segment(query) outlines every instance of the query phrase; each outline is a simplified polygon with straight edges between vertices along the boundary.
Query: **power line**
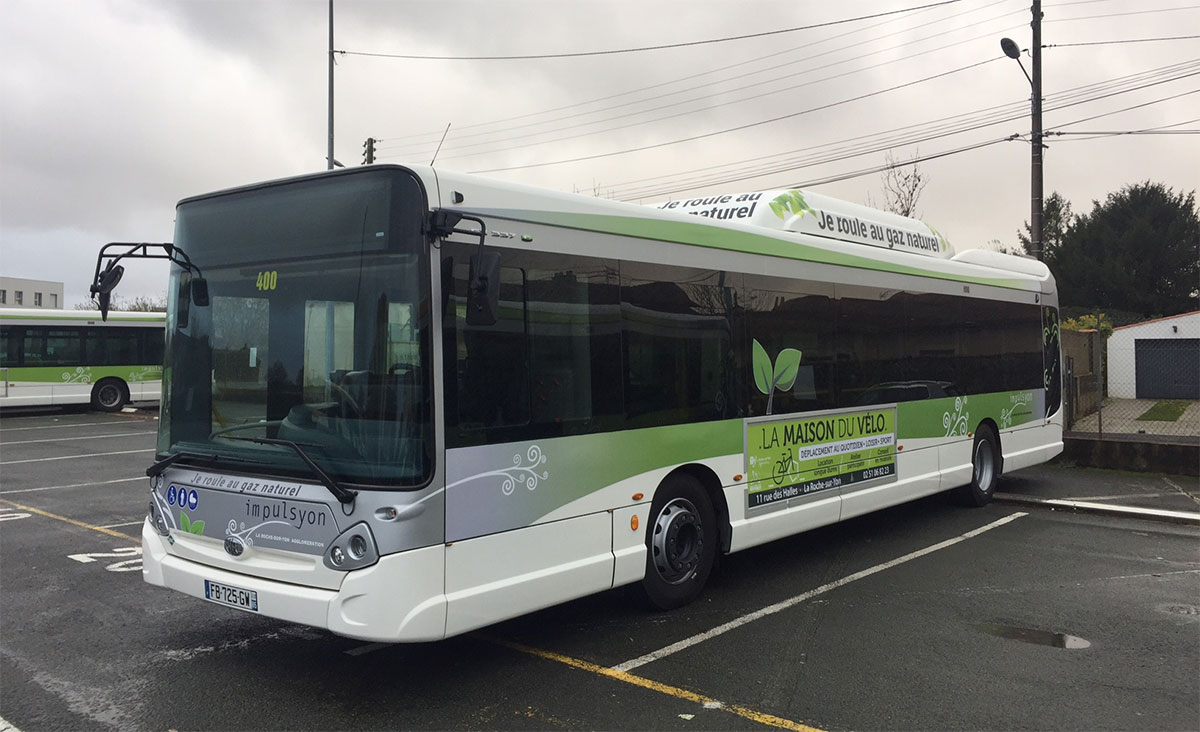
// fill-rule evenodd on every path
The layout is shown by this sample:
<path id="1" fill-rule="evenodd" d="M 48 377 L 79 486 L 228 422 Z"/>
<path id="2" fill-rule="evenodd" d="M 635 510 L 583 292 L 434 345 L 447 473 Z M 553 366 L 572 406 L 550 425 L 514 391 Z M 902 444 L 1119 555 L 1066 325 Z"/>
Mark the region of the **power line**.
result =
<path id="1" fill-rule="evenodd" d="M 1042 48 L 1056 48 L 1082 46 L 1110 45 L 1164 41 L 1186 40 L 1193 39 L 1200 39 L 1200 35 L 1191 35 L 1187 36 L 1163 37 L 1156 38 L 1128 39 L 1103 41 L 1071 43 L 1043 45 Z"/>
<path id="2" fill-rule="evenodd" d="M 717 73 L 753 63 L 770 58 L 791 53 L 797 50 L 796 48 L 789 48 L 784 50 L 771 53 L 724 66 L 709 69 L 684 76 L 679 78 L 613 94 L 608 95 L 544 110 L 516 115 L 512 117 L 498 119 L 480 123 L 476 123 L 462 126 L 460 129 L 473 129 L 479 127 L 502 123 L 551 113 L 602 102 L 621 97 L 661 88 L 663 87 L 697 78 L 705 77 Z M 441 133 L 435 129 L 434 131 L 398 136 L 392 136 L 393 140 L 410 139 L 416 137 L 430 136 L 431 135 L 435 137 Z M 812 46 L 815 45 L 847 36 L 859 33 L 864 29 L 856 29 L 813 42 Z M 850 46 L 846 46 L 840 49 L 836 49 L 812 56 L 797 60 L 797 62 L 814 58 L 861 44 L 853 44 Z M 866 29 L 876 28 L 896 21 L 885 21 L 883 22 L 868 26 Z M 991 5 L 999 4 L 1009 0 L 998 0 Z M 762 71 L 778 68 L 787 64 L 771 67 Z M 742 78 L 739 75 L 730 79 Z M 638 102 L 631 102 L 626 104 L 640 103 Z M 882 37 L 877 37 L 872 41 Z M 968 12 L 977 12 L 973 10 Z M 871 42 L 865 41 L 861 43 Z M 672 94 L 680 92 L 672 92 Z"/>
<path id="3" fill-rule="evenodd" d="M 374 53 L 337 50 L 333 52 L 344 55 L 421 60 L 526 60 L 549 59 L 612 55 L 689 47 L 760 38 L 862 21 L 892 15 L 912 12 L 959 2 L 962 0 L 941 0 L 943 1 L 910 8 L 888 11 L 867 15 L 790 28 L 702 40 L 660 45 L 595 51 L 549 54 L 474 56 L 442 56 Z"/>
<path id="4" fill-rule="evenodd" d="M 975 111 L 911 125 L 879 133 L 859 136 L 838 142 L 772 154 L 725 164 L 619 183 L 612 187 L 623 199 L 648 197 L 672 191 L 688 190 L 783 172 L 801 165 L 817 165 L 901 146 L 924 143 L 935 139 L 1017 120 L 1027 116 L 1027 102 L 1012 102 Z M 1188 72 L 1199 73 L 1200 61 L 1191 61 L 1136 73 L 1113 80 L 1085 85 L 1051 95 L 1046 99 L 1052 111 L 1105 98 L 1113 93 L 1122 93 L 1185 77 Z M 1106 113 L 1060 125 L 1067 126 L 1110 114 Z M 814 153 L 823 149 L 827 150 L 823 157 L 815 159 L 806 153 Z M 767 160 L 766 165 L 745 167 L 745 163 Z M 678 176 L 711 171 L 709 175 L 678 178 Z M 1182 94 L 1157 101 L 1163 101 L 1186 95 Z M 1140 103 L 1128 109 L 1147 106 Z M 728 171 L 731 166 L 743 166 Z M 674 179 L 657 183 L 666 178 Z"/>
<path id="5" fill-rule="evenodd" d="M 713 175 L 671 180 L 648 186 L 632 186 L 618 193 L 618 197 L 626 200 L 647 198 L 782 173 L 800 167 L 813 167 L 880 152 L 899 146 L 918 144 L 1023 118 L 1027 115 L 1025 102 L 1016 102 L 944 119 L 920 123 L 872 135 L 865 135 L 838 142 L 685 172 L 698 173 L 708 170 L 714 171 L 757 160 L 772 160 L 769 165 L 722 171 Z M 1158 79 L 1165 73 L 1176 73 L 1195 68 L 1199 62 L 1185 63 L 1139 73 L 1110 82 L 1104 82 L 1080 87 L 1050 96 L 1047 111 L 1055 111 L 1195 75 L 1200 71 Z M 1194 90 L 1065 123 L 1060 128 L 1186 96 L 1200 91 Z M 824 156 L 793 157 L 797 153 L 816 151 L 824 148 L 831 148 Z M 898 137 L 890 136 L 908 130 L 917 130 L 918 134 Z M 633 183 L 665 178 L 670 176 L 656 176 Z M 950 125 L 948 120 L 962 119 L 962 124 Z M 618 191 L 627 183 L 614 185 L 613 190 Z"/>
<path id="6" fill-rule="evenodd" d="M 457 141 L 467 138 L 498 134 L 513 130 L 538 126 L 645 103 L 660 101 L 666 98 L 705 88 L 712 87 L 812 60 L 895 36 L 901 35 L 958 17 L 971 14 L 1010 1 L 1006 0 L 997 0 L 982 7 L 962 12 L 921 25 L 909 27 L 757 70 L 743 73 L 681 89 L 661 93 L 650 99 L 641 99 L 624 102 L 602 109 L 578 112 L 556 118 L 510 126 L 502 128 L 458 135 Z M 652 90 L 698 78 L 710 78 L 715 74 L 759 61 L 794 52 L 799 49 L 792 48 L 721 67 L 710 69 L 673 80 L 586 101 L 508 118 L 461 127 L 460 130 L 489 126 L 589 105 Z M 953 33 L 965 29 L 960 27 L 930 35 L 905 43 L 873 51 L 773 79 L 741 87 L 745 89 L 755 86 L 856 61 L 867 57 Z M 410 153 L 416 154 L 437 139 L 438 131 L 402 136 L 390 136 L 395 144 L 387 146 L 391 156 L 404 156 Z M 894 22 L 886 21 L 870 26 L 866 29 L 856 29 L 814 42 L 814 45 L 831 41 Z M 1022 8 L 971 23 L 973 27 L 1019 13 L 1025 13 L 1026 9 Z M 974 40 L 984 36 L 980 36 L 913 55 L 920 55 Z M 415 137 L 430 138 L 426 141 L 406 143 L 401 141 Z M 727 93 L 719 92 L 709 96 L 695 98 L 686 101 L 697 101 Z M 456 142 L 448 150 L 461 149 L 465 146 Z M 544 130 L 538 135 L 568 128 L 558 128 L 554 130 Z M 630 114 L 638 114 L 655 110 L 644 110 Z M 1005 32 L 1012 28 L 995 31 L 996 33 Z M 596 124 L 604 120 L 579 125 Z M 608 121 L 621 117 L 608 117 Z M 403 150 L 395 150 L 398 145 Z"/>
<path id="7" fill-rule="evenodd" d="M 650 124 L 693 114 L 695 110 L 685 110 L 646 120 L 560 137 L 545 141 L 513 145 L 453 156 L 446 159 L 458 159 L 502 152 L 558 142 Z M 709 111 L 717 108 L 739 104 L 841 78 L 872 69 L 894 65 L 893 60 L 879 63 L 774 90 L 708 105 L 704 110 Z M 721 94 L 703 96 L 590 122 L 512 137 L 510 141 L 531 137 L 653 112 L 709 99 Z M 490 141 L 457 146 L 453 150 L 464 150 L 468 148 L 495 144 L 501 141 Z M 743 90 L 767 84 L 774 83 L 787 76 L 743 86 Z M 909 58 L 949 48 L 957 43 L 915 54 Z M 800 75 L 808 72 L 799 72 L 790 76 Z"/>
<path id="8" fill-rule="evenodd" d="M 1185 6 L 1138 11 L 1133 11 L 1100 15 L 1072 17 L 1068 18 L 1043 19 L 1043 23 L 1065 22 L 1082 20 L 1097 19 L 1138 15 L 1196 9 L 1200 8 L 1200 5 Z"/>
<path id="9" fill-rule="evenodd" d="M 993 58 L 912 81 L 823 105 L 768 119 L 736 126 L 716 131 L 639 147 L 562 160 L 473 171 L 471 173 L 489 173 L 548 166 L 596 159 L 634 152 L 638 152 L 706 138 L 772 123 L 868 98 L 981 66 L 1000 59 Z"/>
<path id="10" fill-rule="evenodd" d="M 453 145 L 445 149 L 450 152 L 459 151 L 566 131 L 668 109 L 724 96 L 730 92 L 717 92 L 640 110 L 614 115 L 601 119 L 513 136 L 503 140 L 495 140 Z M 459 159 L 563 141 L 659 122 L 695 113 L 692 111 L 683 111 L 655 117 L 651 119 L 563 136 L 541 141 L 493 148 L 449 156 L 444 159 Z M 719 107 L 744 103 L 753 100 L 848 76 L 868 70 L 893 65 L 890 60 L 790 86 L 709 105 L 704 109 L 711 110 Z M 910 44 L 904 43 L 821 66 L 741 86 L 737 91 L 746 91 L 758 86 L 777 83 L 785 79 L 810 73 L 904 47 Z M 913 58 L 992 36 L 1002 31 L 994 31 L 923 51 L 909 54 L 906 58 Z M 669 96 L 730 81 L 824 55 L 827 52 L 763 70 L 666 94 Z M 953 29 L 921 38 L 917 42 L 926 41 L 953 33 L 961 29 Z M 388 150 L 388 156 L 402 156 L 416 154 L 416 150 Z M 605 110 L 598 110 L 568 116 L 561 119 L 599 113 Z M 617 106 L 628 106 L 654 100 L 639 100 Z M 477 133 L 473 136 L 501 133 L 503 129 L 490 132 Z M 556 120 L 518 126 L 523 127 L 547 124 Z M 1013 13 L 1009 12 L 987 20 L 997 20 Z M 425 149 L 423 144 L 416 149 Z"/>
<path id="11" fill-rule="evenodd" d="M 1081 135 L 1063 142 L 1076 142 L 1118 136 L 1136 135 L 1181 134 L 1200 134 L 1200 129 L 1188 129 L 1184 130 L 1172 129 L 1191 123 L 1200 122 L 1200 117 L 1176 123 L 1138 130 L 1112 131 L 1065 132 L 1049 133 L 1057 135 Z"/>
<path id="12" fill-rule="evenodd" d="M 1190 91 L 1177 94 L 1140 104 L 1113 111 L 1075 120 L 1071 122 L 1061 124 L 1055 126 L 1056 129 L 1086 122 L 1124 112 L 1179 98 L 1193 94 L 1200 93 L 1200 89 Z"/>
<path id="13" fill-rule="evenodd" d="M 895 165 L 882 165 L 827 177 L 783 184 L 782 187 L 793 188 L 801 188 L 827 184 L 878 173 L 899 166 Z M 1000 143 L 1015 140 L 1016 136 L 998 138 L 954 149 L 913 158 L 899 165 L 909 165 L 959 154 L 972 151 Z"/>

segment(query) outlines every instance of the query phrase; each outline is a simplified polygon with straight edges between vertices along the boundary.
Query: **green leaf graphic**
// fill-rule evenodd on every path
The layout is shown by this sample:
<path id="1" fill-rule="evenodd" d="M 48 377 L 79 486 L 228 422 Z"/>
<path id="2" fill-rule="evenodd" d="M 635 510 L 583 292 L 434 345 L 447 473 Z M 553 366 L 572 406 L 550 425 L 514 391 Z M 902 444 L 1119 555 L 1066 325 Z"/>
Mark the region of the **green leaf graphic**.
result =
<path id="1" fill-rule="evenodd" d="M 783 392 L 791 390 L 797 377 L 802 355 L 799 350 L 789 348 L 781 351 L 778 355 L 774 366 L 772 383 Z"/>
<path id="2" fill-rule="evenodd" d="M 198 535 L 202 535 L 205 522 L 203 520 L 199 520 L 192 523 L 190 529 L 191 533 Z"/>
<path id="3" fill-rule="evenodd" d="M 180 528 L 185 532 L 191 532 L 191 523 L 189 518 L 186 513 L 181 511 L 180 518 Z"/>
<path id="4" fill-rule="evenodd" d="M 785 220 L 788 213 L 802 217 L 807 213 L 816 213 L 807 203 L 802 194 L 796 190 L 790 190 L 781 194 L 769 202 L 769 206 L 778 218 Z"/>
<path id="5" fill-rule="evenodd" d="M 764 348 L 757 340 L 753 338 L 752 353 L 752 368 L 755 385 L 763 395 L 769 395 L 772 383 L 772 367 L 771 360 Z"/>

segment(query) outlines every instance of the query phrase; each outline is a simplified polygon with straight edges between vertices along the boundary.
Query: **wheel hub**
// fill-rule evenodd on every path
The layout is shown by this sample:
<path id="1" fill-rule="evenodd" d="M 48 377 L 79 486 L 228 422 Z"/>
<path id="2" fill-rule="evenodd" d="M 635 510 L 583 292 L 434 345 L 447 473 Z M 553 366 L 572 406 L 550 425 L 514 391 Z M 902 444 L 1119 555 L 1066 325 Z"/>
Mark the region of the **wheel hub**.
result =
<path id="1" fill-rule="evenodd" d="M 703 551 L 705 536 L 699 513 L 691 502 L 681 498 L 676 498 L 667 504 L 659 513 L 655 522 L 651 544 L 654 565 L 660 577 L 669 584 L 679 584 L 691 578 L 700 561 Z"/>

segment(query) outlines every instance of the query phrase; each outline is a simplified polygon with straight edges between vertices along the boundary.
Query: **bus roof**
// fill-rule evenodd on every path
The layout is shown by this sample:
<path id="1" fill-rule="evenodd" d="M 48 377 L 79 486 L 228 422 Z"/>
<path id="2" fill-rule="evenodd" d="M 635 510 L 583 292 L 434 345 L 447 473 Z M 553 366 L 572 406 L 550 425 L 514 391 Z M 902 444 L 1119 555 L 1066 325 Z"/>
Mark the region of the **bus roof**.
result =
<path id="1" fill-rule="evenodd" d="M 1048 293 L 1057 289 L 1048 268 L 1039 260 L 980 249 L 966 249 L 957 253 L 944 236 L 924 222 L 799 189 L 781 189 L 739 194 L 718 194 L 646 205 L 616 201 L 417 165 L 382 164 L 311 174 L 255 184 L 182 200 L 181 205 L 197 199 L 306 180 L 339 177 L 384 169 L 405 170 L 419 178 L 429 197 L 429 207 L 453 210 L 468 214 L 745 253 Z"/>
<path id="2" fill-rule="evenodd" d="M 100 312 L 91 310 L 70 310 L 35 308 L 0 308 L 0 320 L 7 322 L 15 321 L 32 322 L 63 322 L 95 324 L 100 325 L 104 324 Z M 108 311 L 108 323 L 124 324 L 133 323 L 165 323 L 165 313 L 149 311 Z"/>

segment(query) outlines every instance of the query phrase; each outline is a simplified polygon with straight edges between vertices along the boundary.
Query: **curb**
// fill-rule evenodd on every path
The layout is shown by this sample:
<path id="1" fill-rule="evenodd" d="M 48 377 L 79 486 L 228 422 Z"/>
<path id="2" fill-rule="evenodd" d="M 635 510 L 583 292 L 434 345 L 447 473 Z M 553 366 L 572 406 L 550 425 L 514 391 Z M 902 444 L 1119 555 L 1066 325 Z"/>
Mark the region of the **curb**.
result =
<path id="1" fill-rule="evenodd" d="M 1185 524 L 1200 525 L 1200 512 L 1180 511 L 1123 506 L 1073 500 L 1041 498 L 1018 494 L 997 492 L 993 495 L 995 500 L 1008 503 L 1068 509 L 1085 512 L 1109 515 L 1114 515 Z"/>

